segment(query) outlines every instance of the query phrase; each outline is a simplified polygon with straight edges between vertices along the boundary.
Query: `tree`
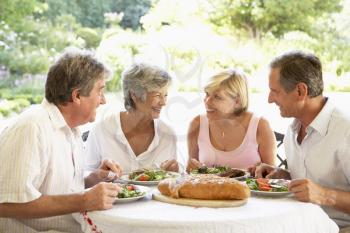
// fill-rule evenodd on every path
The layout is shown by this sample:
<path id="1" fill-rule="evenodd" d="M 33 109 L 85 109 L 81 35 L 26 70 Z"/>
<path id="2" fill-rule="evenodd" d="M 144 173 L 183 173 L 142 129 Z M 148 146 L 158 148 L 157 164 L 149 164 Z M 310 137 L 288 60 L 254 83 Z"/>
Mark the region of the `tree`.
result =
<path id="1" fill-rule="evenodd" d="M 146 14 L 149 10 L 151 6 L 151 1 L 149 0 L 116 0 L 115 3 L 115 9 L 118 13 L 123 12 L 124 16 L 120 24 L 124 28 L 131 28 L 135 30 L 141 27 L 140 20 L 140 18 Z"/>
<path id="2" fill-rule="evenodd" d="M 48 9 L 45 13 L 45 17 L 49 18 L 53 23 L 56 18 L 62 14 L 70 14 L 74 16 L 81 25 L 85 27 L 96 28 L 103 28 L 107 26 L 107 23 L 105 21 L 104 14 L 107 13 L 117 12 L 118 13 L 123 12 L 124 16 L 121 22 L 121 26 L 124 28 L 131 28 L 135 30 L 141 27 L 139 19 L 148 12 L 151 6 L 151 0 L 59 0 L 61 1 L 53 0 L 44 0 L 48 5 Z"/>
<path id="3" fill-rule="evenodd" d="M 211 22 L 218 26 L 224 26 L 233 27 L 247 31 L 252 38 L 260 38 L 263 34 L 270 33 L 278 37 L 289 31 L 298 30 L 306 32 L 309 32 L 313 23 L 320 17 L 324 17 L 327 13 L 337 12 L 341 10 L 340 0 L 295 0 L 291 1 L 287 0 L 208 0 L 210 8 L 209 11 L 209 18 Z"/>
<path id="4" fill-rule="evenodd" d="M 0 21 L 4 21 L 8 26 L 15 27 L 21 23 L 25 17 L 33 14 L 37 6 L 40 4 L 35 1 L 37 0 L 0 0 Z"/>

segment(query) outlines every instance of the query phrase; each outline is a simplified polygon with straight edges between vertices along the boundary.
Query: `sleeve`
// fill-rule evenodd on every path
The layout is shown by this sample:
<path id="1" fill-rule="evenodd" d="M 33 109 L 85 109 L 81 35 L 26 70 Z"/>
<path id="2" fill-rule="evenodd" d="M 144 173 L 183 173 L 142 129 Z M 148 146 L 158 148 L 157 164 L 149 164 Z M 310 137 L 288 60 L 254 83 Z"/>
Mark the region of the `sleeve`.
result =
<path id="1" fill-rule="evenodd" d="M 341 161 L 340 165 L 349 185 L 350 185 L 350 146 L 350 131 L 345 135 L 344 140 L 345 141 L 341 144 L 342 146 L 339 150 L 339 154 L 340 156 L 339 161 Z"/>
<path id="2" fill-rule="evenodd" d="M 0 191 L 0 203 L 22 203 L 34 200 L 42 196 L 38 189 L 39 189 L 45 177 L 45 172 L 42 171 L 44 161 L 41 160 L 43 152 L 42 145 L 42 136 L 39 126 L 34 124 L 30 120 L 25 123 L 14 125 L 2 133 L 0 137 L 0 159 L 1 163 L 0 176 L 0 182 L 1 186 Z"/>
<path id="3" fill-rule="evenodd" d="M 99 140 L 102 136 L 103 135 L 99 135 L 99 132 L 97 127 L 96 126 L 90 130 L 86 143 L 85 152 L 85 171 L 90 172 L 96 169 L 100 166 L 102 158 Z"/>
<path id="4" fill-rule="evenodd" d="M 182 172 L 184 168 L 183 161 L 180 161 L 178 154 L 177 138 L 175 133 L 171 128 L 166 125 L 162 125 L 162 128 L 160 136 L 161 143 L 160 144 L 161 147 L 159 151 L 161 151 L 154 162 L 157 164 L 160 164 L 166 160 L 169 160 L 174 159 L 178 161 L 180 169 Z"/>

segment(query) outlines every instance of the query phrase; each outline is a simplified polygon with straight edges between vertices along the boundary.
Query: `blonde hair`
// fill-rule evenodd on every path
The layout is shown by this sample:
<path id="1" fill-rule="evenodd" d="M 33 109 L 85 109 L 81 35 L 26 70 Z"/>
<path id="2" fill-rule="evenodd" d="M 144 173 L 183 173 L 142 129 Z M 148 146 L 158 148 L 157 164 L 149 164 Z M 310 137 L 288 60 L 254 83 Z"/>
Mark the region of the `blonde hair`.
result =
<path id="1" fill-rule="evenodd" d="M 234 69 L 229 69 L 212 76 L 209 82 L 204 89 L 206 92 L 211 93 L 220 89 L 225 91 L 234 98 L 238 98 L 240 102 L 241 107 L 235 110 L 234 114 L 238 115 L 246 111 L 247 111 L 249 105 L 248 82 L 245 74 Z"/>

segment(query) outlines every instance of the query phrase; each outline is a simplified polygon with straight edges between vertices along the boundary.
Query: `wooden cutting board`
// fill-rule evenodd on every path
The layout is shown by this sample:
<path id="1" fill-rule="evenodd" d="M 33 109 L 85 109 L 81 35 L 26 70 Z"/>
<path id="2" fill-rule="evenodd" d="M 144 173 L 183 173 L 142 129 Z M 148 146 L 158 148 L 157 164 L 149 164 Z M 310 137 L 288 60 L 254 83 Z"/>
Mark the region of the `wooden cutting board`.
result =
<path id="1" fill-rule="evenodd" d="M 178 198 L 174 198 L 160 194 L 161 193 L 153 193 L 152 197 L 155 200 L 167 203 L 174 204 L 189 206 L 198 207 L 209 207 L 216 208 L 231 207 L 235 207 L 243 205 L 247 203 L 247 199 L 241 200 L 202 200 L 198 199 Z"/>

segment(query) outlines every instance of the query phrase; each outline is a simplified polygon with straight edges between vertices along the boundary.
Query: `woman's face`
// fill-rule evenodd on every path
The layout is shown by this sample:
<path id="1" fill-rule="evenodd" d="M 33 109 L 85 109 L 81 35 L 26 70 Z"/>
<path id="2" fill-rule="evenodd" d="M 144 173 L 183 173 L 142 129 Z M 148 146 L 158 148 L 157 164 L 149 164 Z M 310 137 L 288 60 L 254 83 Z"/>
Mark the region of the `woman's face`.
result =
<path id="1" fill-rule="evenodd" d="M 138 99 L 135 103 L 136 109 L 137 111 L 141 111 L 144 114 L 149 115 L 151 119 L 155 119 L 159 118 L 161 110 L 166 103 L 167 99 L 167 97 L 168 87 L 163 87 L 156 91 L 151 91 L 146 93 L 146 99 L 143 103 L 142 101 Z"/>
<path id="2" fill-rule="evenodd" d="M 232 115 L 237 107 L 238 107 L 237 98 L 235 98 L 228 94 L 225 90 L 219 89 L 217 89 L 217 90 L 210 93 L 208 92 L 204 93 L 206 94 L 204 101 L 207 113 L 207 117 L 210 119 L 217 119 L 226 118 Z"/>

